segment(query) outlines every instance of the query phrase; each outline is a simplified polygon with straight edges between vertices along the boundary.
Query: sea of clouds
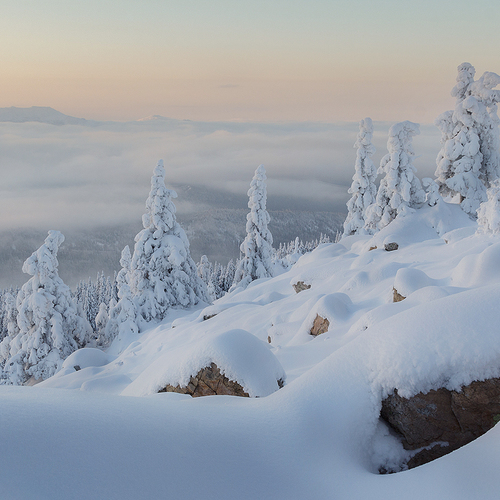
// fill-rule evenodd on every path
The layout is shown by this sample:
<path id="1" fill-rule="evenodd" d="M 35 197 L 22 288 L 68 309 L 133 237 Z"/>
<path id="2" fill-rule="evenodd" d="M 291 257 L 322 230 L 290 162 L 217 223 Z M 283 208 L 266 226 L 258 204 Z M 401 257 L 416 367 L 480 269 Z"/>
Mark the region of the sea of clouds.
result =
<path id="1" fill-rule="evenodd" d="M 263 162 L 268 174 L 268 208 L 274 210 L 344 211 L 355 163 L 354 144 L 358 130 L 358 123 L 265 123 L 199 122 L 166 119 L 159 117 L 131 122 L 87 122 L 57 125 L 43 122 L 43 113 L 38 112 L 40 122 L 24 122 L 0 121 L 0 230 L 21 228 L 54 229 L 71 229 L 126 224 L 140 220 L 149 191 L 152 171 L 160 157 L 165 161 L 167 186 L 176 189 L 179 195 L 176 201 L 177 210 L 181 214 L 201 212 L 213 208 L 246 208 L 248 187 L 256 167 Z M 421 135 L 414 138 L 415 164 L 419 178 L 433 176 L 436 156 L 439 149 L 439 130 L 433 125 L 421 125 Z M 375 165 L 386 152 L 387 132 L 392 123 L 374 122 Z"/>

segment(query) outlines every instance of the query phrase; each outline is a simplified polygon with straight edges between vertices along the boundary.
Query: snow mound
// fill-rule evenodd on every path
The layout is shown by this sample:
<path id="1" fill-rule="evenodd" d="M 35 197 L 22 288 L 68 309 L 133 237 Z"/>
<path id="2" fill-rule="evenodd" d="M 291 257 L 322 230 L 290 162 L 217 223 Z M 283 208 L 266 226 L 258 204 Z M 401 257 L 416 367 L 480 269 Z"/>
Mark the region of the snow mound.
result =
<path id="1" fill-rule="evenodd" d="M 402 268 L 397 271 L 394 283 L 394 289 L 401 295 L 406 298 L 415 291 L 422 288 L 430 286 L 434 286 L 438 284 L 437 280 L 433 280 L 422 271 L 414 268 Z"/>
<path id="2" fill-rule="evenodd" d="M 381 322 L 351 343 L 350 347 L 364 350 L 367 364 L 374 375 L 373 381 L 384 396 L 396 388 L 402 397 L 410 397 L 418 393 L 444 387 L 450 390 L 457 390 L 475 380 L 482 380 L 500 376 L 500 338 L 498 331 L 500 316 L 498 301 L 500 294 L 500 285 L 496 284 L 455 294 L 405 310 Z"/>
<path id="3" fill-rule="evenodd" d="M 135 381 L 123 391 L 121 395 L 134 396 L 142 396 L 156 393 L 168 385 L 185 387 L 189 383 L 190 377 L 195 375 L 203 368 L 215 363 L 222 373 L 230 380 L 238 382 L 251 397 L 264 397 L 278 390 L 278 380 L 285 380 L 285 373 L 281 365 L 266 343 L 259 340 L 247 331 L 239 329 L 234 329 L 210 337 L 193 344 L 182 345 L 175 349 L 169 350 L 162 355 L 138 376 Z"/>
<path id="4" fill-rule="evenodd" d="M 75 367 L 79 367 L 80 370 L 88 367 L 100 367 L 112 362 L 115 358 L 115 356 L 110 355 L 97 348 L 82 348 L 71 354 L 63 363 L 59 373 L 63 374 L 68 371 L 75 371 Z"/>
<path id="5" fill-rule="evenodd" d="M 335 293 L 321 297 L 310 309 L 309 313 L 303 322 L 294 340 L 295 341 L 305 340 L 306 341 L 311 340 L 309 333 L 317 316 L 319 316 L 329 321 L 329 332 L 339 325 L 339 323 L 343 323 L 349 319 L 354 309 L 352 302 L 348 295 L 341 293 Z"/>
<path id="6" fill-rule="evenodd" d="M 452 274 L 452 281 L 455 286 L 465 286 L 470 287 L 493 282 L 498 282 L 500 279 L 500 243 L 494 243 L 478 254 L 467 255 L 463 258 L 455 269 Z"/>

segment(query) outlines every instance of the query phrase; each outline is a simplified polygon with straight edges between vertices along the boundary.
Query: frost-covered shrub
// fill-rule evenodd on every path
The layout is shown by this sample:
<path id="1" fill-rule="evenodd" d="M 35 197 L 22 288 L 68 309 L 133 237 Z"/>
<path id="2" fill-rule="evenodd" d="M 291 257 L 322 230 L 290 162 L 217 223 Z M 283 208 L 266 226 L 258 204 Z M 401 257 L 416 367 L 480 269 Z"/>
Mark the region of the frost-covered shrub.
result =
<path id="1" fill-rule="evenodd" d="M 375 202 L 367 208 L 365 229 L 371 234 L 385 227 L 398 216 L 403 216 L 409 213 L 418 205 L 425 201 L 425 193 L 422 189 L 420 181 L 415 174 L 416 170 L 412 162 L 414 155 L 412 144 L 412 137 L 419 134 L 419 125 L 408 121 L 404 121 L 391 126 L 387 145 L 389 153 L 382 158 L 378 173 L 384 175 L 380 183 Z"/>
<path id="2" fill-rule="evenodd" d="M 256 170 L 248 192 L 249 199 L 248 206 L 250 209 L 247 219 L 246 229 L 247 235 L 240 247 L 243 257 L 239 262 L 235 274 L 233 285 L 246 286 L 252 281 L 256 279 L 273 276 L 272 261 L 273 252 L 272 245 L 273 239 L 268 227 L 270 220 L 269 214 L 266 209 L 267 194 L 266 183 L 266 173 L 263 165 L 260 165 Z"/>
<path id="3" fill-rule="evenodd" d="M 31 377 L 36 380 L 45 379 L 53 375 L 61 365 L 64 359 L 77 349 L 85 345 L 89 338 L 91 329 L 86 319 L 79 315 L 77 306 L 74 302 L 69 288 L 58 275 L 57 250 L 65 238 L 59 231 L 50 231 L 44 244 L 25 261 L 22 270 L 33 277 L 22 288 L 18 294 L 16 304 L 18 312 L 17 322 L 20 332 L 10 341 L 8 358 L 5 363 L 4 373 L 7 378 L 6 382 L 15 385 L 24 383 Z"/>
<path id="4" fill-rule="evenodd" d="M 442 146 L 437 158 L 437 167 L 436 174 L 441 194 L 445 196 L 459 195 L 461 206 L 465 212 L 474 218 L 480 203 L 487 200 L 486 190 L 500 175 L 500 144 L 498 128 L 499 120 L 497 113 L 497 104 L 500 100 L 500 90 L 493 90 L 500 82 L 500 76 L 486 71 L 480 79 L 474 82 L 475 68 L 468 63 L 463 63 L 458 68 L 457 84 L 452 91 L 452 96 L 456 97 L 455 109 L 444 113 L 435 121 L 442 134 L 441 142 Z"/>
<path id="5" fill-rule="evenodd" d="M 482 203 L 481 204 L 477 212 L 478 216 L 478 233 L 483 233 L 500 234 L 500 181 L 495 181 L 487 191 L 487 201 Z"/>
<path id="6" fill-rule="evenodd" d="M 353 146 L 357 148 L 355 168 L 355 172 L 351 186 L 347 193 L 352 195 L 351 199 L 347 202 L 348 213 L 344 225 L 344 229 L 343 236 L 367 233 L 364 228 L 365 222 L 365 215 L 367 207 L 375 202 L 377 190 L 375 182 L 378 173 L 370 157 L 375 153 L 375 148 L 372 143 L 373 127 L 371 118 L 366 118 L 360 122 L 359 131 L 356 143 Z"/>
<path id="7" fill-rule="evenodd" d="M 425 202 L 431 207 L 436 205 L 442 198 L 439 192 L 439 186 L 433 179 L 429 178 L 422 178 L 422 184 L 425 190 L 426 195 Z"/>
<path id="8" fill-rule="evenodd" d="M 165 172 L 162 159 L 154 170 L 151 182 L 151 190 L 146 203 L 146 212 L 143 217 L 143 229 L 135 238 L 135 245 L 130 267 L 129 281 L 130 289 L 138 315 L 139 327 L 145 322 L 162 320 L 170 307 L 188 307 L 194 305 L 201 301 L 209 302 L 206 286 L 198 276 L 196 266 L 190 255 L 189 242 L 185 233 L 176 220 L 176 209 L 172 200 L 177 197 L 175 191 L 167 189 L 164 182 Z"/>

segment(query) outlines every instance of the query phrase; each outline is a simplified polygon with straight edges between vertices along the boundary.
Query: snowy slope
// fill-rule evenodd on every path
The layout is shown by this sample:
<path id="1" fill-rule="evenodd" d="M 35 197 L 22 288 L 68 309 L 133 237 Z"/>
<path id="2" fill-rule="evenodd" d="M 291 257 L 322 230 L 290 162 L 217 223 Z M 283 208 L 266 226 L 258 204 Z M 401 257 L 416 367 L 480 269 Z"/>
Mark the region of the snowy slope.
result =
<path id="1" fill-rule="evenodd" d="M 476 225 L 456 206 L 442 203 L 396 220 L 375 236 L 351 236 L 336 244 L 323 245 L 301 258 L 290 271 L 274 278 L 255 282 L 247 289 L 224 297 L 211 306 L 190 311 L 171 311 L 165 321 L 134 338 L 117 338 L 106 354 L 89 348 L 73 353 L 56 376 L 34 387 L 0 387 L 2 428 L 7 429 L 0 461 L 1 498 L 102 498 L 345 499 L 498 498 L 497 471 L 500 464 L 500 431 L 498 427 L 456 452 L 416 469 L 383 476 L 376 474 L 378 467 L 395 465 L 406 453 L 378 419 L 382 397 L 396 387 L 404 396 L 442 386 L 456 388 L 473 380 L 500 375 L 500 311 L 497 306 L 500 295 L 500 240 L 497 236 L 475 235 Z M 182 394 L 155 393 L 162 384 L 181 382 L 200 366 L 214 359 L 261 398 L 218 396 L 193 399 Z M 313 339 L 308 332 L 317 313 L 330 320 L 329 331 Z M 269 382 L 284 370 L 286 386 L 269 390 Z M 296 295 L 291 285 L 301 280 L 312 286 Z M 393 286 L 408 297 L 401 302 L 392 303 Z M 399 250 L 388 252 L 382 248 L 389 242 L 398 242 Z"/>

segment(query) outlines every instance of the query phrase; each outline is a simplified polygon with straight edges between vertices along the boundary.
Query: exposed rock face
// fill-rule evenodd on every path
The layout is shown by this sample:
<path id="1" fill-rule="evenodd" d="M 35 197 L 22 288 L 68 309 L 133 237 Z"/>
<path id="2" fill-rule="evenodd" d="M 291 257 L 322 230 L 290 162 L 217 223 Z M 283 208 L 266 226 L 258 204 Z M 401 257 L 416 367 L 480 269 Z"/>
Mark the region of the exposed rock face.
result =
<path id="1" fill-rule="evenodd" d="M 384 245 L 384 249 L 387 251 L 394 251 L 398 249 L 399 247 L 397 243 L 396 242 L 392 242 Z"/>
<path id="2" fill-rule="evenodd" d="M 249 397 L 249 394 L 245 392 L 243 388 L 238 382 L 232 381 L 222 374 L 215 363 L 211 363 L 211 365 L 201 369 L 196 375 L 191 377 L 188 385 L 184 387 L 168 385 L 158 392 L 174 392 L 184 394 L 188 394 L 194 397 L 198 397 L 212 395 L 232 395 L 244 397 Z"/>
<path id="3" fill-rule="evenodd" d="M 401 436 L 404 449 L 417 451 L 407 464 L 408 468 L 419 466 L 453 451 L 477 438 L 493 427 L 500 419 L 500 378 L 495 378 L 484 381 L 475 381 L 458 392 L 445 389 L 431 390 L 426 394 L 420 393 L 408 399 L 400 397 L 396 391 L 382 402 L 381 416 Z"/>
<path id="4" fill-rule="evenodd" d="M 210 319 L 216 316 L 217 314 L 218 313 L 214 313 L 212 314 L 204 315 L 203 317 L 203 321 L 209 320 Z"/>
<path id="5" fill-rule="evenodd" d="M 393 302 L 398 302 L 403 300 L 407 297 L 402 296 L 404 295 L 399 294 L 397 290 L 393 287 Z"/>
<path id="6" fill-rule="evenodd" d="M 306 283 L 302 281 L 300 281 L 292 285 L 296 293 L 298 293 L 300 292 L 311 288 L 311 285 Z"/>
<path id="7" fill-rule="evenodd" d="M 377 248 L 377 246 L 371 246 L 369 249 L 369 251 L 376 250 Z"/>
<path id="8" fill-rule="evenodd" d="M 317 315 L 315 319 L 312 327 L 310 331 L 311 335 L 315 336 L 319 335 L 328 331 L 329 325 L 329 320 L 318 315 Z"/>

